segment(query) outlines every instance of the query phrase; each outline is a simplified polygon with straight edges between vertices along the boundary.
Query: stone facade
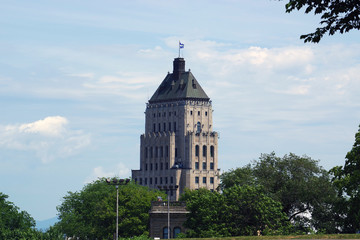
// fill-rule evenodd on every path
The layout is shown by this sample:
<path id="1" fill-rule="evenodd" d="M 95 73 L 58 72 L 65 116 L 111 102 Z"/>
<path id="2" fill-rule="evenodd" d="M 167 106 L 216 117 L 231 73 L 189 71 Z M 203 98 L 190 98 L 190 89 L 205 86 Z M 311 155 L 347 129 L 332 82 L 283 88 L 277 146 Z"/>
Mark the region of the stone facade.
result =
<path id="1" fill-rule="evenodd" d="M 168 239 L 167 233 L 170 232 L 170 234 L 169 238 L 175 238 L 178 233 L 183 233 L 187 230 L 183 226 L 184 221 L 185 223 L 187 211 L 186 212 L 185 206 L 183 202 L 170 202 L 168 208 L 168 202 L 160 201 L 156 202 L 152 202 L 152 207 L 150 213 L 150 237 L 155 238 Z M 169 220 L 170 231 L 167 226 Z"/>
<path id="2" fill-rule="evenodd" d="M 172 191 L 170 195 L 170 200 L 178 200 L 179 195 L 187 188 L 192 189 L 206 188 L 212 190 L 216 190 L 219 183 L 218 154 L 218 133 L 213 131 L 212 111 L 212 103 L 197 81 L 190 71 L 185 71 L 185 62 L 183 58 L 175 58 L 173 73 L 169 73 L 165 78 L 146 106 L 145 117 L 145 133 L 140 136 L 140 170 L 132 170 L 132 178 L 140 184 L 152 188 L 178 185 L 177 191 Z"/>

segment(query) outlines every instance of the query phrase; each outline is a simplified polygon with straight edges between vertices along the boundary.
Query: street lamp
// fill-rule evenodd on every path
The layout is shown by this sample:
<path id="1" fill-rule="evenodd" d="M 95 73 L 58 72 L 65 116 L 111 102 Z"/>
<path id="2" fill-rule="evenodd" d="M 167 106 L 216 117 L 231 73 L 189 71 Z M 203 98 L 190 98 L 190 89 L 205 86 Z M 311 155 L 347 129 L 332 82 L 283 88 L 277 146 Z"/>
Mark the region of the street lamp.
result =
<path id="1" fill-rule="evenodd" d="M 170 192 L 172 196 L 172 191 L 175 190 L 175 192 L 178 188 L 178 185 L 170 185 L 168 186 L 158 186 L 159 190 L 161 191 L 161 190 L 165 191 L 168 196 L 167 197 L 167 201 L 168 201 L 167 205 L 168 215 L 168 225 L 167 223 L 168 227 L 168 239 L 170 239 L 170 232 L 171 234 L 170 229 L 170 200 L 169 202 L 170 197 L 169 192 Z"/>
<path id="2" fill-rule="evenodd" d="M 107 180 L 106 178 L 106 183 L 110 185 L 115 185 L 116 187 L 116 192 L 117 190 L 116 197 L 116 240 L 118 240 L 118 212 L 119 190 L 119 185 L 125 185 L 129 183 L 130 181 L 130 179 L 120 179 L 114 178 L 112 179 L 108 178 Z"/>

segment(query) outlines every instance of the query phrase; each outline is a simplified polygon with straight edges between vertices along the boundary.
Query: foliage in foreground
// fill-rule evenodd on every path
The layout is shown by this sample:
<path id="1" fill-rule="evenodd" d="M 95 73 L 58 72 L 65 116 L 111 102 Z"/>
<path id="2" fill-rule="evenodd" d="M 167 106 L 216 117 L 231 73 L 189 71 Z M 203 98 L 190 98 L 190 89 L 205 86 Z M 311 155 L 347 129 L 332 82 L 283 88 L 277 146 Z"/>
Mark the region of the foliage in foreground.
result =
<path id="1" fill-rule="evenodd" d="M 344 1 L 334 0 L 324 0 L 320 1 L 316 0 L 290 0 L 286 5 L 286 12 L 291 12 L 295 10 L 305 9 L 305 13 L 307 14 L 311 12 L 315 14 L 321 14 L 321 19 L 320 24 L 323 27 L 318 27 L 313 33 L 302 35 L 301 34 L 300 39 L 304 39 L 304 42 L 309 42 L 318 43 L 322 38 L 326 34 L 333 35 L 338 32 L 342 34 L 350 31 L 351 30 L 360 30 L 360 0 L 348 0 Z"/>
<path id="2" fill-rule="evenodd" d="M 115 232 L 116 218 L 116 192 L 115 187 L 106 183 L 103 178 L 87 185 L 80 192 L 69 192 L 62 203 L 58 208 L 59 216 L 59 220 L 58 227 L 68 236 L 75 236 L 84 239 L 112 239 Z M 148 235 L 149 219 L 149 211 L 151 207 L 151 202 L 156 200 L 158 196 L 165 196 L 160 191 L 150 190 L 146 187 L 141 186 L 131 182 L 128 185 L 119 185 L 119 236 L 128 237 L 144 235 Z"/>
<path id="3" fill-rule="evenodd" d="M 204 189 L 190 191 L 186 191 L 181 197 L 180 201 L 186 201 L 187 209 L 190 211 L 185 226 L 191 229 L 186 232 L 186 237 L 218 237 L 229 236 L 252 235 L 256 235 L 258 230 L 264 234 L 270 235 L 286 233 L 290 230 L 290 225 L 285 214 L 283 213 L 281 204 L 266 196 L 260 187 L 246 186 L 234 186 L 225 190 L 222 194 Z"/>

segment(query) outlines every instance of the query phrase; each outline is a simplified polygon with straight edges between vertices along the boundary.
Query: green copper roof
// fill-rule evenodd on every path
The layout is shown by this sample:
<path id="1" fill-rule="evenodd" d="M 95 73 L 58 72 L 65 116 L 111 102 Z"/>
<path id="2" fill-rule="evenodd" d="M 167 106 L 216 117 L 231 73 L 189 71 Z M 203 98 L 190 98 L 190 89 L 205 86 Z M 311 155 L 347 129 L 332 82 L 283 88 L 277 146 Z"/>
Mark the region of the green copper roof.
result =
<path id="1" fill-rule="evenodd" d="M 167 75 L 158 88 L 149 101 L 149 103 L 163 102 L 168 101 L 185 100 L 189 99 L 190 100 L 198 100 L 209 101 L 209 98 L 202 88 L 193 75 L 190 71 L 186 72 L 181 70 L 182 66 L 184 69 L 185 65 L 181 66 L 179 72 L 175 66 L 177 58 L 174 63 L 174 73 Z"/>

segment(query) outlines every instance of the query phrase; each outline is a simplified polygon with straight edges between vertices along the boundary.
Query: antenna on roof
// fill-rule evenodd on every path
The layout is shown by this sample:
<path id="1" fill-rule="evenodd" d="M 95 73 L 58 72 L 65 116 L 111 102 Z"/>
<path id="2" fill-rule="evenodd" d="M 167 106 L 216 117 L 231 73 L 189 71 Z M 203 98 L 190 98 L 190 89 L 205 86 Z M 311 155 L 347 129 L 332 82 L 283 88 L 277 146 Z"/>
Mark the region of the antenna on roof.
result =
<path id="1" fill-rule="evenodd" d="M 180 57 L 180 49 L 183 49 L 184 48 L 184 44 L 179 41 L 179 59 Z"/>

